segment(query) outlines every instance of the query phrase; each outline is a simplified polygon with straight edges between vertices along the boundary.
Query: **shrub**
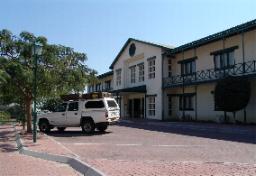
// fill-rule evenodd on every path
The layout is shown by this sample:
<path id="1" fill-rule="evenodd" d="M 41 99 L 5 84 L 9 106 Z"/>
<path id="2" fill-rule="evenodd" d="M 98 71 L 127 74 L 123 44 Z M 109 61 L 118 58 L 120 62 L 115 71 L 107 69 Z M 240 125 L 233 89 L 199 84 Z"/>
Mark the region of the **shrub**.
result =
<path id="1" fill-rule="evenodd" d="M 250 83 L 247 79 L 235 77 L 228 77 L 218 81 L 218 82 L 215 88 L 215 99 L 216 107 L 221 110 L 228 112 L 233 112 L 238 111 L 246 107 L 250 99 L 250 94 L 251 90 Z"/>
<path id="2" fill-rule="evenodd" d="M 10 120 L 10 114 L 8 112 L 0 111 L 0 121 L 6 121 Z"/>

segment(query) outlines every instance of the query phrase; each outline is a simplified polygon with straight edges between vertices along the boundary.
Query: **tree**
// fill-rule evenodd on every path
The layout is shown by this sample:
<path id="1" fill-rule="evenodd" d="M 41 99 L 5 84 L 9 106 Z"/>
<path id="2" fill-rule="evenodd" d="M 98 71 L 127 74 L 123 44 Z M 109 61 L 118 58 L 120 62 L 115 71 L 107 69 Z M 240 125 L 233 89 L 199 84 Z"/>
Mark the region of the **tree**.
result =
<path id="1" fill-rule="evenodd" d="M 42 103 L 42 104 L 40 108 L 41 110 L 45 110 L 54 111 L 52 112 L 56 111 L 56 107 L 63 101 L 59 98 L 48 98 L 50 99 L 46 99 L 40 102 Z"/>
<path id="2" fill-rule="evenodd" d="M 33 73 L 34 65 L 33 58 L 35 57 L 32 52 L 35 43 L 41 44 L 43 49 L 42 54 L 38 59 L 37 78 L 37 97 L 40 99 L 44 99 L 50 97 L 58 97 L 59 95 L 71 92 L 78 92 L 83 91 L 86 84 L 89 80 L 90 75 L 95 71 L 89 68 L 85 63 L 87 59 L 86 55 L 83 53 L 75 52 L 72 48 L 60 45 L 49 44 L 46 38 L 41 36 L 37 37 L 28 32 L 21 32 L 18 38 L 9 31 L 4 29 L 5 30 L 0 31 L 0 68 L 1 72 L 0 78 L 3 78 L 1 75 L 5 75 L 4 78 L 0 85 L 2 96 L 7 96 L 15 101 L 19 100 L 24 104 L 27 121 L 27 131 L 31 133 L 32 106 L 31 107 L 34 96 L 32 91 L 33 85 Z"/>
<path id="3" fill-rule="evenodd" d="M 246 107 L 249 102 L 250 98 L 251 89 L 250 86 L 250 82 L 246 79 L 245 78 L 233 77 L 230 76 L 219 81 L 218 82 L 215 88 L 215 99 L 216 107 L 226 112 L 233 112 L 235 118 L 235 112 L 240 110 Z"/>

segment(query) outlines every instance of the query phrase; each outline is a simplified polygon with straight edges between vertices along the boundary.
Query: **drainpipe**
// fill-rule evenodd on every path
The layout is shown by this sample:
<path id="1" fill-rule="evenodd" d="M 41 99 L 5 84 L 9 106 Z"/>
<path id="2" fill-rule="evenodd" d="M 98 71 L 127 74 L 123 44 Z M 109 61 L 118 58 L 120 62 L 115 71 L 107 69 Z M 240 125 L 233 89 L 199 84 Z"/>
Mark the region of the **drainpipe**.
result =
<path id="1" fill-rule="evenodd" d="M 184 107 L 185 109 L 184 104 L 185 106 L 184 102 L 185 98 L 184 95 L 185 91 L 184 82 L 184 74 L 183 72 L 182 75 L 182 99 L 181 97 L 182 101 L 182 117 L 184 120 L 185 116 L 185 112 Z M 184 62 L 184 51 L 182 48 L 182 59 Z M 183 71 L 184 73 L 184 68 L 183 67 Z"/>
<path id="2" fill-rule="evenodd" d="M 164 72 L 164 63 L 163 65 L 164 61 L 164 57 L 165 53 L 166 52 L 162 53 L 161 58 L 161 68 L 162 66 L 161 71 L 161 79 L 162 83 L 161 86 L 162 84 L 161 89 L 161 95 L 162 93 L 161 98 L 161 102 L 162 106 L 160 107 L 162 107 L 161 111 L 162 121 L 164 120 L 164 85 L 163 87 L 164 81 L 163 82 Z"/>
<path id="3" fill-rule="evenodd" d="M 244 42 L 244 33 L 243 31 L 241 35 L 242 43 L 242 53 L 243 67 L 243 73 L 245 73 L 245 57 Z M 246 112 L 246 108 L 244 108 L 244 123 L 248 122 L 247 121 L 247 117 L 246 114 L 247 116 Z"/>
<path id="4" fill-rule="evenodd" d="M 195 119 L 197 122 L 197 114 L 198 116 L 197 111 L 197 85 L 195 85 L 195 94 L 196 92 L 195 97 Z M 197 53 L 196 52 L 196 48 L 194 48 L 194 57 L 196 57 Z M 196 74 L 195 77 L 196 79 Z M 195 66 L 196 68 L 196 65 Z"/>
<path id="5" fill-rule="evenodd" d="M 224 111 L 224 117 L 226 123 L 227 121 L 227 113 L 228 112 Z M 225 49 L 225 38 L 222 39 L 223 45 L 223 49 Z M 224 70 L 224 77 L 225 75 L 225 68 Z"/>
<path id="6" fill-rule="evenodd" d="M 243 67 L 243 73 L 245 73 L 245 57 L 244 44 L 244 33 L 243 31 L 241 35 L 242 39 L 242 53 Z"/>
<path id="7" fill-rule="evenodd" d="M 144 97 L 144 111 L 145 109 L 144 115 L 145 120 L 147 117 L 147 97 L 145 92 Z"/>
<path id="8" fill-rule="evenodd" d="M 121 117 L 122 109 L 122 99 L 119 93 L 120 108 L 120 115 Z M 124 103 L 123 102 L 123 104 L 124 104 Z"/>

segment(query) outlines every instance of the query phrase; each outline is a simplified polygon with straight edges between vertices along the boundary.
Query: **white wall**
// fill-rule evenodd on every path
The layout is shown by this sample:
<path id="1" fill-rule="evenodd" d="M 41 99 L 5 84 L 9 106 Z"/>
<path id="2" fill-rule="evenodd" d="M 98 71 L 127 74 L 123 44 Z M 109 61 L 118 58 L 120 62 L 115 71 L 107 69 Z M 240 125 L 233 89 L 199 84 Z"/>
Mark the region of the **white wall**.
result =
<path id="1" fill-rule="evenodd" d="M 235 63 L 243 63 L 243 57 L 242 36 L 243 35 L 239 34 L 234 36 L 226 38 L 227 39 L 217 41 L 201 46 L 197 48 L 186 51 L 183 54 L 181 53 L 176 54 L 172 61 L 172 75 L 181 75 L 181 66 L 177 63 L 181 60 L 197 56 L 196 65 L 196 71 L 202 70 L 213 69 L 214 67 L 213 55 L 210 55 L 211 52 L 235 46 L 239 46 L 235 51 Z M 214 96 L 210 91 L 214 91 L 216 83 L 209 83 L 207 84 L 201 84 L 197 86 L 197 116 L 198 120 L 207 120 L 218 121 L 221 116 L 225 116 L 223 111 L 214 111 Z M 248 61 L 256 60 L 256 30 L 255 30 L 244 33 L 244 50 L 245 62 Z M 247 119 L 248 122 L 256 122 L 256 80 L 251 78 L 251 98 L 249 103 L 246 109 Z M 173 104 L 175 104 L 174 113 L 172 117 L 168 117 L 168 99 L 167 94 L 182 93 L 182 88 L 181 86 L 177 88 L 170 88 L 165 90 L 164 95 L 165 93 L 164 102 L 165 102 L 164 109 L 165 118 L 175 118 L 180 117 L 181 113 L 177 107 L 179 106 L 179 102 L 178 98 L 174 98 Z M 165 58 L 164 63 L 164 77 L 168 77 L 168 58 Z M 236 120 L 243 121 L 244 117 L 244 112 L 242 110 L 236 113 Z M 190 93 L 195 92 L 195 86 L 189 86 L 185 88 L 185 93 Z M 230 122 L 234 121 L 232 113 L 226 113 L 230 118 Z M 184 113 L 191 115 L 194 119 L 196 112 L 186 112 Z"/>
<path id="2" fill-rule="evenodd" d="M 199 58 L 196 61 L 196 69 L 197 71 L 209 69 L 215 68 L 214 67 L 213 55 L 210 55 L 211 52 L 219 50 L 226 48 L 229 48 L 234 46 L 238 46 L 238 49 L 235 50 L 235 63 L 241 63 L 243 62 L 242 55 L 243 57 L 242 50 L 242 36 L 243 35 L 240 34 L 227 38 L 223 40 L 219 40 L 190 50 L 184 51 L 184 59 L 187 59 L 196 56 Z M 245 61 L 255 60 L 256 58 L 256 30 L 255 30 L 244 33 L 244 45 Z M 172 61 L 172 65 L 173 75 L 177 75 L 181 74 L 181 67 L 179 63 L 178 65 L 178 62 L 183 60 L 183 54 L 181 53 L 177 53 L 179 54 L 176 54 Z M 168 77 L 168 70 L 167 57 L 164 62 L 164 77 Z"/>
<path id="3" fill-rule="evenodd" d="M 196 110 L 197 112 L 197 120 L 221 122 L 221 118 L 223 120 L 224 116 L 224 112 L 222 111 L 215 111 L 214 98 L 214 94 L 211 92 L 215 90 L 216 83 L 209 83 L 207 84 L 201 84 L 201 85 L 185 87 L 184 92 L 187 93 L 196 93 L 197 99 L 197 110 L 195 106 L 194 107 L 194 111 L 185 111 L 185 115 L 190 115 L 194 120 L 196 117 Z M 173 110 L 172 116 L 168 116 L 168 99 L 167 94 L 182 94 L 182 89 L 180 88 L 173 88 L 171 89 L 166 89 L 165 92 L 164 103 L 165 101 L 164 108 L 164 119 L 181 119 L 182 115 L 182 111 L 179 110 L 179 98 L 177 97 L 173 97 L 172 106 L 173 106 L 172 110 Z M 246 116 L 248 124 L 253 122 L 256 123 L 256 79 L 252 80 L 250 80 L 251 84 L 251 97 L 247 107 L 246 108 Z M 244 110 L 236 111 L 236 115 L 235 119 L 242 122 L 244 121 Z M 233 113 L 227 113 L 230 122 L 235 122 L 233 117 Z"/>
<path id="4" fill-rule="evenodd" d="M 154 116 L 149 116 L 147 112 L 147 118 L 154 119 L 162 119 L 162 88 L 161 90 L 162 84 L 162 52 L 163 52 L 161 48 L 135 41 L 131 41 L 125 49 L 121 55 L 118 60 L 114 65 L 113 72 L 114 70 L 114 82 L 113 80 L 114 86 L 114 90 L 126 88 L 139 86 L 142 85 L 146 85 L 147 89 L 147 95 L 158 95 L 155 97 L 156 111 L 156 115 Z M 130 75 L 130 71 L 129 67 L 141 63 L 144 62 L 144 82 L 138 82 L 138 77 L 139 73 L 138 66 L 136 66 L 136 83 L 131 83 Z M 155 78 L 153 79 L 148 79 L 148 63 L 147 59 L 156 56 L 155 61 Z M 117 69 L 122 69 L 122 76 L 121 80 L 122 80 L 120 87 L 116 85 L 116 70 L 119 70 Z M 134 43 L 136 47 L 136 51 L 134 56 L 132 58 L 129 54 L 129 47 L 131 43 Z"/>

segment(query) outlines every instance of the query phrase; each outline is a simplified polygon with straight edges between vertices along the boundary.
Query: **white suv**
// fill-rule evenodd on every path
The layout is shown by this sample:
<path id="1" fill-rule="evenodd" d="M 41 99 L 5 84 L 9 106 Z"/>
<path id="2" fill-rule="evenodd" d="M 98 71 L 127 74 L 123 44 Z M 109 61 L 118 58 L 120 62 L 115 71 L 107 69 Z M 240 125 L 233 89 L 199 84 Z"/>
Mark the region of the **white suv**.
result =
<path id="1" fill-rule="evenodd" d="M 65 102 L 61 104 L 56 108 L 56 112 L 52 112 L 38 115 L 38 124 L 40 131 L 45 132 L 49 132 L 52 128 L 56 127 L 60 131 L 64 131 L 66 127 L 81 127 L 83 132 L 88 133 L 93 133 L 96 127 L 100 131 L 105 131 L 110 123 L 118 121 L 120 117 L 120 109 L 117 103 L 114 98 L 108 97 L 104 97 L 102 98 L 97 98 L 84 100 L 70 101 Z"/>

